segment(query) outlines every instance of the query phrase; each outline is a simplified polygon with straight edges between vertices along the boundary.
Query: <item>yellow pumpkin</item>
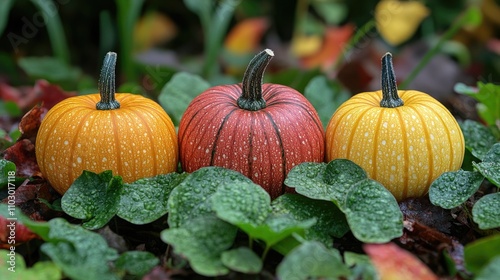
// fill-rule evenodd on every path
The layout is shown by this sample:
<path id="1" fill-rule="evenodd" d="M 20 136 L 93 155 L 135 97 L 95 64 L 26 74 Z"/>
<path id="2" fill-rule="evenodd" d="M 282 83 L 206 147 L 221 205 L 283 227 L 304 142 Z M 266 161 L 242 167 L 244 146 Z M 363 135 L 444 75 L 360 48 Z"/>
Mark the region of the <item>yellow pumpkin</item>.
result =
<path id="1" fill-rule="evenodd" d="M 127 93 L 115 94 L 115 75 L 116 53 L 110 53 L 106 55 L 101 72 L 99 87 L 100 93 L 72 97 L 64 100 L 54 106 L 43 119 L 37 135 L 36 144 L 36 156 L 38 164 L 43 175 L 60 194 L 64 194 L 76 178 L 81 175 L 83 169 L 98 173 L 107 170 L 112 170 L 113 174 L 122 176 L 124 182 L 131 182 L 140 178 L 153 176 L 172 172 L 176 170 L 178 162 L 178 146 L 175 128 L 171 120 L 162 107 L 155 102 L 142 96 Z"/>
<path id="2" fill-rule="evenodd" d="M 382 58 L 382 90 L 371 92 L 366 92 L 355 95 L 340 106 L 333 115 L 326 129 L 326 156 L 328 161 L 339 158 L 349 159 L 362 167 L 371 178 L 380 182 L 400 201 L 410 197 L 419 197 L 427 193 L 431 182 L 445 172 L 460 169 L 463 159 L 465 150 L 463 134 L 456 120 L 444 106 L 428 94 L 413 90 L 404 90 L 398 91 L 392 63 L 392 54 L 388 53 Z"/>

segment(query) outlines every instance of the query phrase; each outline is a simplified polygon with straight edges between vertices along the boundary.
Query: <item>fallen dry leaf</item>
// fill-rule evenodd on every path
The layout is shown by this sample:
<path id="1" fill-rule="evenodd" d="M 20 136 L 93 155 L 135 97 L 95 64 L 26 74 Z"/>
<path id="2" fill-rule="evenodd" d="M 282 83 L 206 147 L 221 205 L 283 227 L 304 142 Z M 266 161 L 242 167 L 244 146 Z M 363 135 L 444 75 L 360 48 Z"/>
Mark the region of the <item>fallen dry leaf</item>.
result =
<path id="1" fill-rule="evenodd" d="M 9 220 L 5 217 L 0 215 L 0 249 L 10 249 L 11 246 L 16 246 L 35 238 L 40 238 L 36 234 L 32 232 L 25 226 L 17 221 Z M 8 238 L 12 236 L 14 238 Z"/>
<path id="2" fill-rule="evenodd" d="M 332 67 L 350 39 L 354 31 L 354 26 L 350 24 L 345 25 L 340 27 L 328 27 L 325 32 L 322 45 L 318 52 L 308 56 L 300 57 L 299 59 L 301 66 L 307 69 L 319 67 L 324 71 L 326 71 Z"/>
<path id="3" fill-rule="evenodd" d="M 3 158 L 12 162 L 16 165 L 16 175 L 20 177 L 31 177 L 36 176 L 41 177 L 41 173 L 37 164 L 35 153 L 35 147 L 33 143 L 28 139 L 23 139 L 18 141 L 13 145 L 5 150 L 3 153 Z"/>
<path id="4" fill-rule="evenodd" d="M 67 92 L 57 85 L 51 84 L 45 80 L 37 80 L 33 87 L 24 86 L 20 87 L 13 87 L 5 83 L 0 82 L 0 97 L 1 99 L 15 102 L 23 111 L 34 106 L 43 102 L 43 106 L 48 109 L 52 108 L 56 104 L 66 98 L 76 95 L 76 92 Z"/>
<path id="5" fill-rule="evenodd" d="M 438 278 L 435 274 L 416 257 L 407 251 L 402 249 L 393 243 L 388 243 L 386 244 L 365 244 L 363 247 L 376 269 L 381 280 L 395 280 L 408 279 L 431 280 L 437 280 Z"/>
<path id="6" fill-rule="evenodd" d="M 39 105 L 37 105 L 34 107 L 23 116 L 19 124 L 19 130 L 21 133 L 20 139 L 28 139 L 34 143 L 36 138 L 37 133 L 42 120 L 46 113 L 47 113 L 48 109 Z"/>

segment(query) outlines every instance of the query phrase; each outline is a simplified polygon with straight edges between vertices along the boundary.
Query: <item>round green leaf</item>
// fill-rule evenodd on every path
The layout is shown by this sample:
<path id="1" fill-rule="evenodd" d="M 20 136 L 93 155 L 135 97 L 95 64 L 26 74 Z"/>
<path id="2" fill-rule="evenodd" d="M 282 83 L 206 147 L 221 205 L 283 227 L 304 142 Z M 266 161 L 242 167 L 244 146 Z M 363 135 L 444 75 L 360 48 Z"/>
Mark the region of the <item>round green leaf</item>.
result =
<path id="1" fill-rule="evenodd" d="M 270 200 L 270 196 L 263 188 L 256 184 L 244 181 L 234 181 L 220 185 L 211 200 L 213 210 L 215 211 L 218 217 L 234 225 L 245 224 L 251 224 L 256 226 L 263 223 L 266 219 L 271 211 Z"/>
<path id="2" fill-rule="evenodd" d="M 232 246 L 237 232 L 237 228 L 230 224 L 219 219 L 212 215 L 205 215 L 187 220 L 181 227 L 167 229 L 161 232 L 161 239 L 165 242 L 172 245 L 175 253 L 179 254 L 187 259 L 195 272 L 205 276 L 215 276 L 228 274 L 229 270 L 223 264 L 221 260 L 221 254 Z"/>
<path id="3" fill-rule="evenodd" d="M 300 221 L 307 220 L 312 218 L 316 219 L 316 223 L 310 228 L 305 230 L 305 238 L 308 240 L 313 240 L 320 241 L 326 244 L 331 242 L 331 236 L 337 237 L 341 237 L 350 230 L 346 220 L 345 216 L 334 203 L 327 201 L 315 200 L 296 194 L 286 194 L 279 197 L 272 202 L 273 213 L 278 214 L 290 214 L 296 219 Z"/>
<path id="4" fill-rule="evenodd" d="M 17 253 L 15 261 L 15 266 L 11 266 L 9 263 L 10 259 L 9 252 L 8 250 L 0 249 L 0 260 L 2 263 L 2 268 L 0 271 L 0 279 L 26 279 L 49 280 L 59 280 L 63 277 L 61 269 L 54 263 L 49 261 L 39 261 L 35 263 L 32 267 L 27 268 L 23 256 Z"/>
<path id="5" fill-rule="evenodd" d="M 94 232 L 87 230 L 80 226 L 71 224 L 62 218 L 54 218 L 48 222 L 50 229 L 46 238 L 40 249 L 45 254 L 60 268 L 61 268 L 66 276 L 72 279 L 117 279 L 116 275 L 111 272 L 108 262 L 113 261 L 119 257 L 115 249 L 110 248 L 104 238 Z"/>
<path id="6" fill-rule="evenodd" d="M 473 165 L 475 169 L 476 169 L 485 177 L 492 183 L 498 187 L 500 187 L 500 162 L 496 161 L 498 162 L 483 162 L 477 163 L 473 162 Z"/>
<path id="7" fill-rule="evenodd" d="M 250 223 L 241 223 L 237 225 L 242 231 L 246 233 L 253 239 L 257 239 L 263 241 L 266 245 L 266 247 L 270 247 L 285 239 L 295 233 L 302 233 L 309 228 L 315 223 L 315 219 L 312 219 L 301 221 L 295 219 L 290 215 L 270 215 L 263 224 L 257 225 Z"/>
<path id="8" fill-rule="evenodd" d="M 314 279 L 318 278 L 325 279 L 334 279 L 345 278 L 350 275 L 350 269 L 342 262 L 342 258 L 337 250 L 332 248 L 327 249 L 321 243 L 313 241 L 307 241 L 302 244 L 290 252 L 277 267 L 277 275 L 279 279 Z"/>
<path id="9" fill-rule="evenodd" d="M 144 224 L 152 222 L 158 219 L 167 213 L 168 209 L 167 202 L 171 191 L 187 177 L 188 173 L 171 173 L 148 178 L 140 179 L 132 183 L 126 183 L 123 187 L 120 198 L 118 211 L 117 215 L 122 218 L 134 224 Z"/>
<path id="10" fill-rule="evenodd" d="M 474 279 L 477 280 L 497 280 L 499 275 L 500 275 L 500 256 L 497 256 L 486 265 L 478 274 Z"/>
<path id="11" fill-rule="evenodd" d="M 97 229 L 102 227 L 110 221 L 118 211 L 118 207 L 122 185 L 122 178 L 119 176 L 113 176 L 110 170 L 98 174 L 88 171 L 84 171 L 74 182 L 61 199 L 61 207 L 67 214 L 75 218 L 84 220 L 83 227 L 90 229 Z"/>
<path id="12" fill-rule="evenodd" d="M 474 205 L 472 211 L 473 220 L 478 224 L 480 229 L 491 229 L 500 227 L 500 193 L 496 193 L 488 194 L 479 199 Z"/>
<path id="13" fill-rule="evenodd" d="M 495 143 L 491 148 L 486 154 L 484 158 L 483 157 L 483 162 L 500 162 L 500 143 Z"/>
<path id="14" fill-rule="evenodd" d="M 324 182 L 324 173 L 326 169 L 326 163 L 316 163 L 306 162 L 296 166 L 290 170 L 284 183 L 287 187 L 295 188 L 296 192 L 313 199 L 327 200 L 330 201 L 332 200 L 331 190 L 331 186 Z"/>
<path id="15" fill-rule="evenodd" d="M 321 75 L 322 76 L 317 76 L 310 80 L 306 87 L 304 91 L 304 95 L 311 103 L 317 111 L 322 123 L 325 128 L 334 112 L 341 104 L 347 100 L 351 96 L 337 83 L 332 85 L 325 76 Z M 329 6 L 330 2 L 325 6 Z M 313 3 L 320 3 L 319 1 Z"/>
<path id="16" fill-rule="evenodd" d="M 432 183 L 429 190 L 429 198 L 432 204 L 439 206 L 446 209 L 450 209 L 458 206 L 462 204 L 478 190 L 484 178 L 480 173 L 469 171 L 459 170 L 457 171 L 445 172 Z"/>
<path id="17" fill-rule="evenodd" d="M 158 98 L 159 102 L 172 119 L 175 125 L 178 125 L 182 116 L 192 99 L 210 87 L 210 84 L 200 77 L 196 75 L 185 72 L 178 72 L 165 85 L 162 89 Z"/>
<path id="18" fill-rule="evenodd" d="M 332 161 L 327 165 L 324 176 L 324 180 L 327 184 L 331 185 L 334 191 L 335 199 L 336 203 L 341 206 L 344 204 L 347 194 L 353 185 L 367 178 L 366 172 L 359 166 L 353 162 L 349 160 L 345 159 L 337 159 Z"/>
<path id="19" fill-rule="evenodd" d="M 464 248 L 464 260 L 466 269 L 472 273 L 476 274 L 480 273 L 483 268 L 495 258 L 498 258 L 500 255 L 500 250 L 497 249 L 500 248 L 500 234 L 495 234 L 497 235 L 493 235 L 479 239 L 471 243 L 467 244 Z"/>
<path id="20" fill-rule="evenodd" d="M 219 167 L 204 167 L 192 173 L 185 178 L 183 182 L 173 189 L 168 200 L 168 210 L 169 214 L 168 221 L 170 227 L 179 227 L 189 220 L 198 216 L 210 213 L 214 213 L 212 206 L 211 197 L 215 194 L 219 187 L 225 183 L 242 182 L 252 183 L 252 181 L 240 173 L 232 170 Z"/>
<path id="21" fill-rule="evenodd" d="M 115 265 L 118 269 L 124 270 L 130 274 L 141 277 L 143 276 L 156 266 L 159 262 L 159 260 L 156 256 L 149 252 L 145 251 L 129 251 L 124 253 L 116 260 Z"/>
<path id="22" fill-rule="evenodd" d="M 247 247 L 240 247 L 238 248 L 223 252 L 221 255 L 221 260 L 223 264 L 232 270 L 237 271 L 243 273 L 252 274 L 259 273 L 262 269 L 263 265 L 262 261 L 258 255 Z"/>
<path id="23" fill-rule="evenodd" d="M 345 206 L 344 212 L 353 234 L 358 240 L 368 243 L 382 243 L 387 242 L 394 238 L 402 236 L 403 230 L 403 215 L 396 200 L 392 194 L 379 183 L 373 180 L 366 179 L 353 186 L 347 196 Z"/>
<path id="24" fill-rule="evenodd" d="M 489 129 L 483 125 L 478 122 L 470 120 L 466 120 L 462 123 L 459 124 L 463 132 L 465 140 L 465 145 L 468 150 L 477 158 L 482 160 L 488 152 L 497 141 L 495 137 Z"/>

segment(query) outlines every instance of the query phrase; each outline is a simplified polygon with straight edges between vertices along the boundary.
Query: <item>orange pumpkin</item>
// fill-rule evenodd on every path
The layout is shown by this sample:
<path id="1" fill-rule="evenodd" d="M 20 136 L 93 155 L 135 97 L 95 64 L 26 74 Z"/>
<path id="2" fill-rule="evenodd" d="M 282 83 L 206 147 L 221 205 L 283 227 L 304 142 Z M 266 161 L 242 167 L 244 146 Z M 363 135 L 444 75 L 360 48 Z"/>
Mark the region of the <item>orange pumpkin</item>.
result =
<path id="1" fill-rule="evenodd" d="M 178 163 L 178 146 L 175 128 L 171 120 L 162 107 L 155 102 L 142 96 L 126 93 L 115 94 L 115 75 L 116 53 L 109 52 L 106 56 L 101 73 L 99 88 L 101 93 L 72 97 L 64 100 L 54 106 L 43 119 L 36 140 L 36 158 L 42 174 L 59 193 L 64 194 L 76 178 L 81 175 L 83 169 L 98 173 L 107 170 L 112 170 L 114 174 L 122 176 L 125 182 L 132 182 L 140 178 L 158 175 L 175 171 Z"/>
<path id="2" fill-rule="evenodd" d="M 460 169 L 463 160 L 465 149 L 463 134 L 456 120 L 444 106 L 428 94 L 414 90 L 398 91 L 392 64 L 391 54 L 387 53 L 382 59 L 382 90 L 357 94 L 341 105 L 333 115 L 326 129 L 326 156 L 328 161 L 339 158 L 349 159 L 361 166 L 371 178 L 380 182 L 400 201 L 409 197 L 418 197 L 426 194 L 431 183 L 444 172 Z"/>

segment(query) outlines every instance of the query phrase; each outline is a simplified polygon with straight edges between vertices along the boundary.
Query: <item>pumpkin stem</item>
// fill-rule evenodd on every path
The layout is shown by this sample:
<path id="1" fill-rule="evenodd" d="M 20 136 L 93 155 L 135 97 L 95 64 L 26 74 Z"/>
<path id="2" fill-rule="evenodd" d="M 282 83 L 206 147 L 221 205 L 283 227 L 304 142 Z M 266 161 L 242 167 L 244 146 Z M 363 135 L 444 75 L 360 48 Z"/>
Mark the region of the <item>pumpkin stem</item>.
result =
<path id="1" fill-rule="evenodd" d="M 238 98 L 237 103 L 240 108 L 245 110 L 256 111 L 262 109 L 266 107 L 266 102 L 262 96 L 262 90 L 263 76 L 266 68 L 270 61 L 274 55 L 273 51 L 269 49 L 266 49 L 255 56 L 250 62 L 244 74 L 242 84 L 242 95 Z"/>
<path id="2" fill-rule="evenodd" d="M 115 98 L 115 67 L 117 58 L 117 54 L 114 52 L 108 52 L 105 57 L 103 63 L 101 70 L 99 82 L 98 86 L 99 88 L 101 100 L 96 104 L 96 109 L 101 110 L 111 110 L 120 108 L 120 104 Z"/>
<path id="3" fill-rule="evenodd" d="M 383 96 L 379 106 L 387 108 L 393 108 L 405 105 L 404 103 L 398 94 L 398 90 L 395 75 L 392 61 L 392 57 L 391 53 L 387 52 L 382 58 L 382 75 L 381 79 L 382 83 L 382 94 Z"/>

